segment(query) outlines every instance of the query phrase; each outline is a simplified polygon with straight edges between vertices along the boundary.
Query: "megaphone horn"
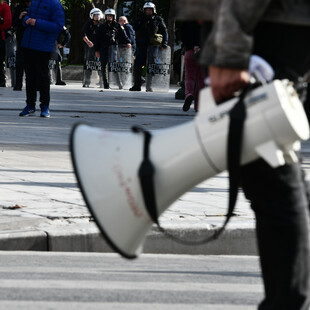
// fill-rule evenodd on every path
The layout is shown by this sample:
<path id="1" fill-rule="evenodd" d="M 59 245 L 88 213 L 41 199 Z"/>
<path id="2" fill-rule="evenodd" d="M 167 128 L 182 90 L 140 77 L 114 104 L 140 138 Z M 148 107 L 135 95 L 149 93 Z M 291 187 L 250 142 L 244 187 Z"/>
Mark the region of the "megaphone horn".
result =
<path id="1" fill-rule="evenodd" d="M 89 209 L 105 238 L 114 250 L 128 258 L 134 258 L 141 252 L 145 237 L 152 224 L 175 200 L 194 186 L 226 169 L 227 158 L 226 158 L 229 112 L 238 99 L 233 99 L 219 106 L 215 105 L 210 89 L 206 88 L 200 92 L 200 110 L 195 119 L 180 125 L 150 132 L 152 137 L 147 148 L 149 153 L 145 157 L 145 134 L 138 134 L 134 132 L 115 132 L 80 124 L 74 126 L 71 136 L 71 151 L 74 168 L 83 195 Z M 265 159 L 271 166 L 276 167 L 290 160 L 296 161 L 295 149 L 299 141 L 309 139 L 309 126 L 302 104 L 292 86 L 285 81 L 276 80 L 271 83 L 255 89 L 248 93 L 244 100 L 247 111 L 247 116 L 244 126 L 241 159 L 241 164 L 246 164 L 260 157 Z M 140 182 L 148 182 L 149 178 L 139 177 L 139 169 L 147 157 L 153 168 L 153 194 L 157 207 L 153 214 L 147 209 L 143 194 L 143 187 Z"/>

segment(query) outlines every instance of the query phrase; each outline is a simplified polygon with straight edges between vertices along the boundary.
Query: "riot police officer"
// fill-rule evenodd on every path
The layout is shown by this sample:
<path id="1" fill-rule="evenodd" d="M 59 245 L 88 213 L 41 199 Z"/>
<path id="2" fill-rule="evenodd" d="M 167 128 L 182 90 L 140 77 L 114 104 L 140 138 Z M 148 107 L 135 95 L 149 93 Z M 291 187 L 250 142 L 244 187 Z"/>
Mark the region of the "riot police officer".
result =
<path id="1" fill-rule="evenodd" d="M 143 7 L 143 13 L 142 17 L 138 19 L 134 26 L 134 28 L 136 35 L 136 46 L 137 44 L 136 56 L 134 66 L 134 83 L 133 87 L 128 90 L 133 91 L 141 91 L 141 87 L 142 81 L 141 77 L 142 73 L 142 69 L 146 64 L 147 54 L 147 50 L 148 46 L 153 45 L 160 45 L 164 48 L 167 48 L 168 40 L 168 34 L 166 26 L 162 18 L 157 15 L 156 8 L 155 4 L 151 2 L 146 2 Z"/>
<path id="2" fill-rule="evenodd" d="M 86 67 L 86 64 L 87 60 L 95 60 L 95 52 L 94 45 L 96 34 L 101 24 L 101 19 L 103 18 L 103 14 L 101 10 L 97 8 L 93 8 L 90 12 L 89 16 L 91 20 L 87 21 L 84 25 L 82 30 L 82 34 L 83 40 L 86 44 L 85 48 L 84 61 L 85 61 L 83 75 L 83 87 L 89 87 L 92 71 L 92 69 Z M 97 72 L 99 73 L 100 83 L 100 87 L 102 87 L 102 79 L 101 72 Z"/>
<path id="3" fill-rule="evenodd" d="M 109 89 L 109 86 L 107 72 L 107 67 L 109 56 L 109 46 L 114 45 L 118 45 L 119 41 L 123 43 L 127 44 L 127 48 L 131 48 L 130 41 L 126 33 L 124 28 L 116 20 L 116 15 L 115 10 L 111 9 L 107 9 L 104 14 L 105 14 L 105 23 L 101 24 L 98 31 L 96 35 L 95 45 L 96 57 L 100 58 L 104 87 L 105 89 Z"/>

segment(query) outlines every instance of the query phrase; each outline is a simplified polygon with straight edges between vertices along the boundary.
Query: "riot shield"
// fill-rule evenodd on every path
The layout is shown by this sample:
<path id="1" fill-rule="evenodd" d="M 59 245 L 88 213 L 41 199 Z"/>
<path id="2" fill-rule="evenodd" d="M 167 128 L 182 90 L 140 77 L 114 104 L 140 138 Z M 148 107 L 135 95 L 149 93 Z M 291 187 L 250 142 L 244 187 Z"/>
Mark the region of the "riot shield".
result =
<path id="1" fill-rule="evenodd" d="M 126 45 L 113 45 L 109 47 L 109 59 L 108 64 L 109 78 L 109 82 L 110 88 L 115 89 L 129 89 L 132 85 L 133 60 L 132 49 L 130 48 L 126 48 Z"/>
<path id="2" fill-rule="evenodd" d="M 147 64 L 146 87 L 146 91 L 153 92 L 169 92 L 170 78 L 171 54 L 171 50 L 169 46 L 164 49 L 160 46 L 149 46 L 147 52 Z"/>
<path id="3" fill-rule="evenodd" d="M 15 68 L 16 66 L 16 43 L 15 34 L 11 33 L 9 37 L 5 40 L 6 55 L 6 59 L 7 75 L 8 77 L 11 81 L 11 87 L 14 87 L 16 82 Z"/>
<path id="4" fill-rule="evenodd" d="M 97 80 L 99 75 L 99 87 L 103 88 L 103 83 L 101 69 L 101 64 L 100 60 L 97 59 L 95 55 L 95 51 L 94 47 L 89 48 L 86 44 L 85 49 L 84 59 L 83 78 L 83 86 L 85 87 L 89 87 L 91 83 L 92 82 L 96 82 L 92 80 L 94 79 Z M 92 76 L 93 71 L 97 72 L 99 73 L 94 75 L 96 76 Z"/>

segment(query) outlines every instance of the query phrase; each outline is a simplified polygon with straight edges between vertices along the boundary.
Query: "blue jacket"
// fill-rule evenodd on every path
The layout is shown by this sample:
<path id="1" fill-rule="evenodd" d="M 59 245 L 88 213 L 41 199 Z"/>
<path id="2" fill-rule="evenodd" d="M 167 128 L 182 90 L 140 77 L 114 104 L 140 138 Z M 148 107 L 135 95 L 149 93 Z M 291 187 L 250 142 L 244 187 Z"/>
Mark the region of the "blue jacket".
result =
<path id="1" fill-rule="evenodd" d="M 131 42 L 132 47 L 132 51 L 134 55 L 136 51 L 136 43 L 135 32 L 132 26 L 128 23 L 124 25 L 125 30 L 128 37 Z"/>
<path id="2" fill-rule="evenodd" d="M 55 42 L 60 32 L 63 28 L 64 24 L 64 11 L 62 6 L 59 0 L 32 0 L 31 5 L 26 16 L 25 16 L 23 20 L 23 24 L 26 28 L 24 34 L 22 42 L 22 47 L 47 52 L 51 52 L 54 50 Z M 35 26 L 26 25 L 25 21 L 30 18 L 36 19 L 36 23 Z"/>

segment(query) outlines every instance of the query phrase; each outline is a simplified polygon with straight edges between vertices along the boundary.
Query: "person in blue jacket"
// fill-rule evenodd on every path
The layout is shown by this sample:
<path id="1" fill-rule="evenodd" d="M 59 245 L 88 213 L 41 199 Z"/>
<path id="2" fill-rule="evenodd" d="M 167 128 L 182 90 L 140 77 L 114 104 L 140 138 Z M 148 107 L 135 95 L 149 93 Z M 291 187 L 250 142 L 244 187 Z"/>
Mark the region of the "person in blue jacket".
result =
<path id="1" fill-rule="evenodd" d="M 24 56 L 24 62 L 26 77 L 26 106 L 19 115 L 24 116 L 34 115 L 36 110 L 37 90 L 40 92 L 40 99 L 41 117 L 50 117 L 49 105 L 50 101 L 49 61 L 51 52 L 53 52 L 56 40 L 60 32 L 63 29 L 65 16 L 63 8 L 59 0 L 32 0 L 31 4 L 27 13 L 23 20 L 23 25 L 26 27 L 22 41 L 22 45 Z"/>

